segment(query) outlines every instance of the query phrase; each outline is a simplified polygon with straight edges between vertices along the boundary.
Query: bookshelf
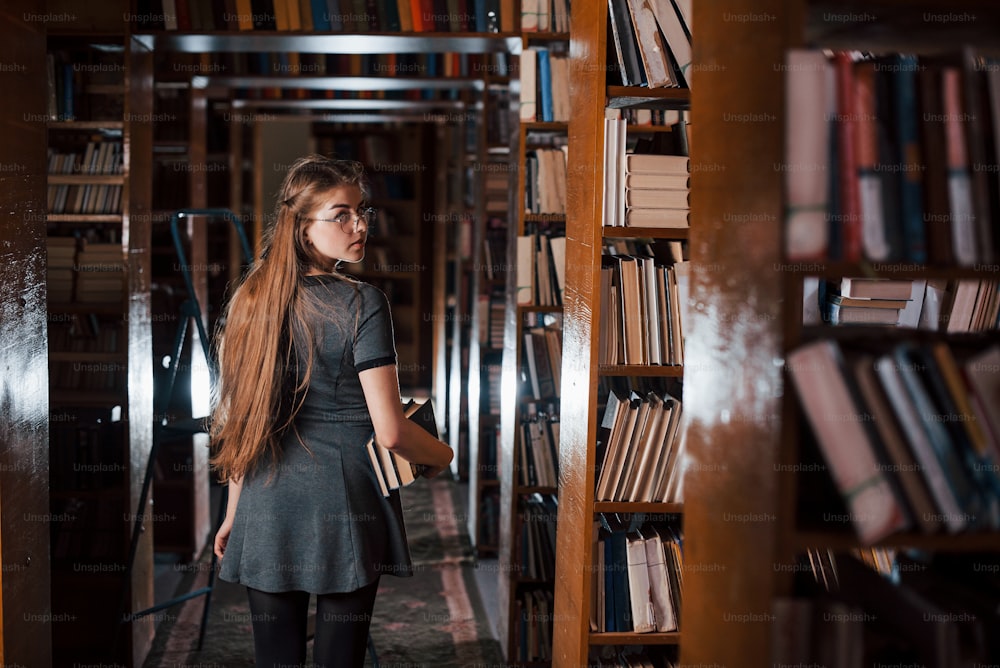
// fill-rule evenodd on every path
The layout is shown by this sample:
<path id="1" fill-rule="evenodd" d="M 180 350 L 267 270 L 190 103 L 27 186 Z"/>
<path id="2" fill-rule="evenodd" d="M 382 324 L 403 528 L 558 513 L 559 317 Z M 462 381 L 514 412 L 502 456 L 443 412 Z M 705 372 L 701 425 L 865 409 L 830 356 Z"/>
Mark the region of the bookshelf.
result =
<path id="1" fill-rule="evenodd" d="M 500 387 L 499 446 L 499 570 L 500 640 L 508 662 L 513 665 L 549 665 L 551 660 L 552 596 L 555 559 L 560 411 L 559 387 L 554 382 L 561 368 L 561 357 L 546 345 L 554 339 L 556 349 L 562 349 L 562 299 L 555 277 L 551 238 L 565 237 L 565 140 L 567 128 L 566 122 L 538 122 L 518 112 L 510 161 L 517 166 L 506 239 L 507 270 Z M 537 117 L 543 117 L 540 96 L 541 79 L 525 78 L 525 62 L 537 63 L 536 44 L 543 44 L 547 54 L 563 54 L 567 46 L 565 34 L 525 33 L 522 55 L 512 63 L 511 77 L 520 82 L 519 108 L 523 108 L 525 99 L 537 99 Z"/>
<path id="2" fill-rule="evenodd" d="M 692 302 L 712 306 L 692 313 L 686 362 L 700 371 L 685 382 L 689 409 L 687 496 L 702 501 L 686 507 L 686 598 L 681 656 L 685 664 L 760 665 L 772 661 L 781 645 L 779 609 L 790 601 L 813 600 L 782 564 L 799 564 L 805 548 L 828 548 L 842 554 L 861 545 L 848 526 L 821 520 L 830 498 L 809 506 L 811 488 L 831 486 L 829 475 L 796 471 L 796 465 L 814 462 L 808 449 L 808 429 L 783 360 L 802 343 L 828 337 L 869 351 L 890 342 L 916 340 L 929 335 L 878 328 L 802 327 L 802 278 L 817 274 L 831 278 L 872 275 L 887 278 L 996 278 L 996 272 L 919 265 L 874 267 L 872 263 L 815 262 L 812 267 L 789 261 L 784 251 L 784 175 L 769 166 L 785 162 L 785 60 L 787 49 L 804 47 L 935 54 L 969 44 L 996 53 L 996 34 L 985 26 L 996 19 L 996 8 L 986 3 L 806 2 L 790 3 L 727 2 L 711 7 L 695 5 L 697 82 L 691 97 L 697 120 L 692 183 Z M 996 563 L 997 532 L 957 534 L 895 534 L 878 544 L 950 556 L 956 576 L 969 565 L 961 559 L 979 555 L 983 563 Z M 995 334 L 967 337 L 937 334 L 930 337 L 981 349 L 996 339 Z M 929 20 L 926 15 L 964 15 L 976 18 L 955 22 Z M 908 629 L 929 637 L 940 629 L 928 624 Z M 903 621 L 897 610 L 885 610 L 878 617 Z M 761 40 L 752 54 L 740 45 L 751 39 Z M 758 17 L 744 23 L 732 17 Z M 877 625 L 865 622 L 865 634 Z M 724 323 L 746 323 L 737 329 Z M 733 224 L 734 216 L 749 223 Z"/>
<path id="3" fill-rule="evenodd" d="M 499 549 L 500 507 L 499 440 L 505 296 L 507 277 L 507 230 L 513 217 L 512 180 L 517 168 L 511 161 L 511 148 L 516 145 L 516 109 L 512 107 L 509 89 L 510 60 L 506 54 L 483 56 L 477 67 L 485 85 L 484 107 L 478 128 L 479 158 L 472 168 L 476 175 L 475 198 L 479 204 L 473 230 L 471 275 L 473 296 L 469 358 L 468 394 L 470 455 L 468 531 L 478 557 L 495 557 Z"/>
<path id="4" fill-rule="evenodd" d="M 55 36 L 49 38 L 49 72 L 56 86 L 49 105 L 50 172 L 64 172 L 49 177 L 48 243 L 53 260 L 49 262 L 50 378 L 50 499 L 53 516 L 65 519 L 52 525 L 52 618 L 73 620 L 54 624 L 54 662 L 89 660 L 141 664 L 152 642 L 153 624 L 150 618 L 121 622 L 124 640 L 114 655 L 111 641 L 116 635 L 120 600 L 126 613 L 152 605 L 152 531 L 142 536 L 130 580 L 125 578 L 132 524 L 152 437 L 152 384 L 149 271 L 151 166 L 145 158 L 152 150 L 152 59 L 148 51 L 128 38 L 116 37 L 97 40 Z M 77 165 L 64 170 L 53 169 L 58 164 Z M 55 157 L 76 154 L 79 159 Z"/>
<path id="5" fill-rule="evenodd" d="M 564 402 L 561 415 L 559 517 L 555 590 L 553 664 L 584 666 L 615 656 L 640 652 L 676 662 L 688 635 L 686 611 L 680 611 L 678 626 L 684 631 L 598 631 L 591 624 L 600 618 L 604 602 L 595 603 L 600 591 L 595 572 L 606 580 L 619 563 L 602 566 L 593 546 L 623 528 L 612 523 L 618 517 L 632 529 L 653 520 L 656 525 L 689 534 L 690 521 L 685 505 L 677 501 L 603 501 L 600 488 L 604 446 L 595 447 L 599 440 L 610 438 L 601 427 L 611 389 L 621 396 L 633 391 L 667 393 L 682 403 L 681 432 L 686 428 L 688 406 L 693 399 L 689 385 L 687 341 L 692 339 L 684 320 L 684 355 L 674 364 L 611 363 L 602 361 L 602 320 L 614 312 L 602 296 L 602 266 L 609 265 L 608 246 L 648 244 L 659 264 L 671 265 L 673 249 L 691 243 L 689 229 L 618 226 L 604 226 L 605 154 L 605 109 L 685 110 L 692 100 L 688 89 L 662 89 L 619 85 L 609 71 L 615 48 L 609 37 L 608 5 L 575 3 L 572 8 L 573 37 L 570 50 L 571 104 L 573 111 L 568 128 L 569 151 L 572 158 L 567 174 L 566 253 L 562 394 L 575 400 Z M 675 139 L 670 127 L 628 124 L 626 134 L 633 143 L 638 136 L 654 138 L 655 153 L 672 152 Z M 685 574 L 684 606 L 693 598 L 686 584 Z M 684 498 L 699 498 L 685 489 Z M 684 562 L 689 561 L 684 543 Z"/>

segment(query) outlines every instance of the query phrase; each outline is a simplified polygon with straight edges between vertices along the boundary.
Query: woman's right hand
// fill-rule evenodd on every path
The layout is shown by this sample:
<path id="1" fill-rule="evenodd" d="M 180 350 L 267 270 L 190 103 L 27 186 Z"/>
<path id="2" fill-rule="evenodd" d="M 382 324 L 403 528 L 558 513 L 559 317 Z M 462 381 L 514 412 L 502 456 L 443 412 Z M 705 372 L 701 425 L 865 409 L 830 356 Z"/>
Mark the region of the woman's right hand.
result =
<path id="1" fill-rule="evenodd" d="M 233 524 L 232 520 L 228 516 L 223 522 L 218 531 L 215 537 L 214 546 L 214 553 L 220 560 L 222 559 L 230 536 Z"/>

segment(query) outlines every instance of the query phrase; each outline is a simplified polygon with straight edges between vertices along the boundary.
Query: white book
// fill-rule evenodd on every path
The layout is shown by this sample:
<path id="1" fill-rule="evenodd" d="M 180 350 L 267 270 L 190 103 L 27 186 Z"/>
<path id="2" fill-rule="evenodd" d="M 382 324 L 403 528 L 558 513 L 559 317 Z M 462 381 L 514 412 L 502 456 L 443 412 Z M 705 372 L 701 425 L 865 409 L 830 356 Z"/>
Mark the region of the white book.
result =
<path id="1" fill-rule="evenodd" d="M 630 604 L 632 615 L 633 632 L 640 633 L 652 632 L 656 630 L 654 606 L 650 590 L 650 584 L 645 545 L 645 541 L 642 536 L 637 533 L 629 533 L 626 538 L 626 550 Z"/>
<path id="2" fill-rule="evenodd" d="M 677 64 L 679 72 L 688 88 L 691 88 L 692 44 L 685 31 L 680 18 L 674 9 L 670 0 L 651 0 L 652 9 L 661 30 L 667 41 L 667 45 Z"/>
<path id="3" fill-rule="evenodd" d="M 654 531 L 644 542 L 651 600 L 655 617 L 656 632 L 671 632 L 677 630 L 677 622 L 670 591 L 670 582 L 661 539 Z"/>
<path id="4" fill-rule="evenodd" d="M 517 305 L 530 305 L 534 303 L 535 286 L 534 281 L 534 237 L 530 235 L 523 235 L 517 237 L 516 300 Z"/>
<path id="5" fill-rule="evenodd" d="M 828 246 L 829 173 L 823 166 L 828 165 L 830 152 L 831 110 L 835 111 L 835 84 L 833 68 L 822 51 L 794 49 L 787 53 L 786 63 L 785 90 L 789 92 L 786 102 L 785 149 L 786 230 L 786 253 L 790 261 L 820 259 L 825 256 Z"/>
<path id="6" fill-rule="evenodd" d="M 559 299 L 559 303 L 562 303 L 565 283 L 565 268 L 566 236 L 550 237 L 549 241 L 557 284 L 556 288 Z"/>
<path id="7" fill-rule="evenodd" d="M 537 85 L 537 49 L 528 48 L 523 50 L 520 56 L 520 82 L 521 86 L 520 95 L 519 117 L 522 122 L 533 122 L 537 120 L 537 99 L 536 95 Z M 522 30 L 526 31 L 530 29 L 522 26 Z M 522 13 L 522 17 L 531 15 Z"/>

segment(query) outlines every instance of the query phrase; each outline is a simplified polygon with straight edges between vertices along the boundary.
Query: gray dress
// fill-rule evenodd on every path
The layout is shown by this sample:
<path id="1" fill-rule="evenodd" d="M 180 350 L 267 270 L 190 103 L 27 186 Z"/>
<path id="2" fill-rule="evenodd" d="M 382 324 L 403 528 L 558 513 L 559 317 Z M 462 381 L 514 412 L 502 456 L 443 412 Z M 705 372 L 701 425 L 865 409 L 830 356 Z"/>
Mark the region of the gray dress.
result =
<path id="1" fill-rule="evenodd" d="M 382 497 L 364 445 L 374 431 L 358 376 L 359 371 L 396 362 L 391 317 L 385 294 L 371 285 L 340 280 L 332 276 L 309 276 L 304 279 L 304 297 L 317 305 L 318 315 L 311 319 L 315 340 L 312 375 L 304 402 L 295 419 L 295 430 L 289 430 L 283 440 L 283 451 L 277 468 L 263 467 L 256 475 L 245 478 L 219 577 L 267 592 L 301 590 L 316 594 L 353 591 L 373 582 L 381 574 L 412 576 L 412 566 L 406 539 L 398 492 Z"/>

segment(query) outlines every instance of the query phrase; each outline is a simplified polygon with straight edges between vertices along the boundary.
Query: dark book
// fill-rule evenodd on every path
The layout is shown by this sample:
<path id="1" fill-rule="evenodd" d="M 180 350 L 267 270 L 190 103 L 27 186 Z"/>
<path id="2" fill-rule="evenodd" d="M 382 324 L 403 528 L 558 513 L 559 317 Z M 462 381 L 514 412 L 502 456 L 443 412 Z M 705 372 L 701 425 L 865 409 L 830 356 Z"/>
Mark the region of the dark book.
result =
<path id="1" fill-rule="evenodd" d="M 940 72 L 936 66 L 928 65 L 918 73 L 918 83 L 921 119 L 920 130 L 925 169 L 924 184 L 924 217 L 927 236 L 928 260 L 931 264 L 950 266 L 955 260 L 952 245 L 951 219 L 949 204 L 947 158 Z"/>
<path id="2" fill-rule="evenodd" d="M 638 86 L 646 84 L 646 78 L 639 55 L 638 48 L 629 13 L 627 3 L 613 0 L 609 0 L 609 17 L 615 49 L 618 56 L 620 72 L 623 86 Z"/>
<path id="3" fill-rule="evenodd" d="M 927 252 L 923 213 L 922 179 L 923 175 L 918 131 L 917 114 L 916 75 L 918 63 L 915 55 L 896 55 L 893 59 L 892 84 L 893 106 L 893 118 L 896 135 L 900 196 L 900 218 L 904 241 L 903 255 L 907 260 L 923 264 L 927 259 Z"/>

